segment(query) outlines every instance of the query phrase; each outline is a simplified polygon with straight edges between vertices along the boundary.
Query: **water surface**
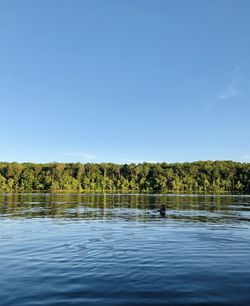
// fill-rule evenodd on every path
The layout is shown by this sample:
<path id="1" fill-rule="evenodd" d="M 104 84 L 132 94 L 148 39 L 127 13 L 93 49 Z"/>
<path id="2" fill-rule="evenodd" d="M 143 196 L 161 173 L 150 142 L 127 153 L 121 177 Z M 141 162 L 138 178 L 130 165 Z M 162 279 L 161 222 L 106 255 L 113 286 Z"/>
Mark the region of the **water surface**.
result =
<path id="1" fill-rule="evenodd" d="M 106 195 L 68 194 L 0 194 L 0 305 L 7 305 L 183 305 L 250 305 L 250 196 L 140 195 Z M 167 207 L 167 213 L 165 217 L 160 216 L 158 210 L 162 203 Z"/>

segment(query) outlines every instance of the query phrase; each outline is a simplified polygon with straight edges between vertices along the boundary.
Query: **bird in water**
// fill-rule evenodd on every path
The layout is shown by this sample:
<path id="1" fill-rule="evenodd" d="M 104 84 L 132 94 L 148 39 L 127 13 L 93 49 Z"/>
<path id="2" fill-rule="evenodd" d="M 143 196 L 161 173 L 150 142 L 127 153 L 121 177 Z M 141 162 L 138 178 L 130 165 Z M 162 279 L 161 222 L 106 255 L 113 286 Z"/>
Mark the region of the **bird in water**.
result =
<path id="1" fill-rule="evenodd" d="M 159 211 L 161 216 L 165 216 L 166 212 L 166 209 L 164 204 L 161 204 L 160 209 Z"/>

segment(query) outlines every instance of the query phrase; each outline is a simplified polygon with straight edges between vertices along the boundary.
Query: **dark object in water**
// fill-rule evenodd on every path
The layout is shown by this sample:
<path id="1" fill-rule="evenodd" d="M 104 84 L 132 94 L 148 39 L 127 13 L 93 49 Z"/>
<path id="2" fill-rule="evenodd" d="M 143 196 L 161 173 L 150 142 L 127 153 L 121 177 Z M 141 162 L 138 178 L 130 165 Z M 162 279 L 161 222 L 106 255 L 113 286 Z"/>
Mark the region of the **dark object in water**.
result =
<path id="1" fill-rule="evenodd" d="M 160 209 L 159 211 L 161 216 L 165 216 L 166 210 L 165 205 L 161 204 Z"/>

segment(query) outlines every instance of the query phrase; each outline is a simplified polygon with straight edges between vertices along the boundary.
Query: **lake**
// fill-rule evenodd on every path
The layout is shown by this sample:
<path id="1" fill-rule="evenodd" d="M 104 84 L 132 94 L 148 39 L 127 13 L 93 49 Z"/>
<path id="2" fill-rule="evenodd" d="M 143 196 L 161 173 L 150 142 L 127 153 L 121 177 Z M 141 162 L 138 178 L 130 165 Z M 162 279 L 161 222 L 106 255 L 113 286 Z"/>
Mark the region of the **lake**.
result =
<path id="1" fill-rule="evenodd" d="M 202 305 L 250 305 L 250 196 L 151 195 L 104 194 L 70 194 L 29 193 L 25 194 L 0 194 L 0 306 L 16 305 L 20 306 L 33 305 Z M 161 204 L 166 205 L 166 216 L 160 216 L 158 210 Z"/>

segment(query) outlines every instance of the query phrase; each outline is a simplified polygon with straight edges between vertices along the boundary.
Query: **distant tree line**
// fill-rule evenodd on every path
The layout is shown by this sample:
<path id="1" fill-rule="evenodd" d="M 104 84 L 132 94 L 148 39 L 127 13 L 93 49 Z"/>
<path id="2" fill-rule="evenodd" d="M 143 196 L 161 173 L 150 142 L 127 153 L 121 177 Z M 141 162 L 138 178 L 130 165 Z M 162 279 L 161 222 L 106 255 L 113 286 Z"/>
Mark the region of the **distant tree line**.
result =
<path id="1" fill-rule="evenodd" d="M 230 161 L 200 161 L 189 163 L 158 163 L 124 164 L 122 165 L 110 163 L 104 163 L 96 164 L 88 163 L 84 164 L 78 163 L 54 163 L 44 164 L 22 163 L 12 163 L 0 162 L 0 191 L 5 192 L 44 191 L 63 191 L 86 192 L 150 192 L 173 193 L 235 193 L 250 194 L 250 163 L 242 163 Z"/>

